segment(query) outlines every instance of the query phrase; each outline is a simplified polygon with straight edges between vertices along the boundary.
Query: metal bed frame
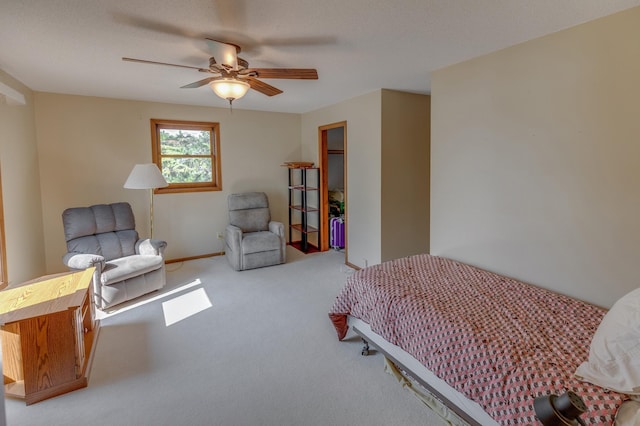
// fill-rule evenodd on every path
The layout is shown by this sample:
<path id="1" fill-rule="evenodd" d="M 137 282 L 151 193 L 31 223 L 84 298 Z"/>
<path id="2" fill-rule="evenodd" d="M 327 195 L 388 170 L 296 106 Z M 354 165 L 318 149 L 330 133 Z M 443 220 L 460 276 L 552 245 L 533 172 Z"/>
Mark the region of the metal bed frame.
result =
<path id="1" fill-rule="evenodd" d="M 371 342 L 371 338 L 366 333 L 362 331 L 356 326 L 352 326 L 353 331 L 362 339 L 363 347 L 360 355 L 367 356 L 371 353 L 370 344 L 374 345 L 377 351 L 381 353 L 395 365 L 403 373 L 429 393 L 450 409 L 462 420 L 471 426 L 484 426 L 473 418 L 461 408 L 443 395 L 426 381 L 391 354 L 387 351 Z"/>

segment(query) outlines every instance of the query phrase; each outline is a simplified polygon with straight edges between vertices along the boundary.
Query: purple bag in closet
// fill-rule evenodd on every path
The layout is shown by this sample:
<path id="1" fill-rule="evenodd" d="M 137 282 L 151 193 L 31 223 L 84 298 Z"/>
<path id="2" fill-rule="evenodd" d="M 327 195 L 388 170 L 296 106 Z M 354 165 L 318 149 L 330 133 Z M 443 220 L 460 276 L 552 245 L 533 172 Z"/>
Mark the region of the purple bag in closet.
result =
<path id="1" fill-rule="evenodd" d="M 330 246 L 334 249 L 339 249 L 345 247 L 345 228 L 344 219 L 336 217 L 330 219 Z"/>

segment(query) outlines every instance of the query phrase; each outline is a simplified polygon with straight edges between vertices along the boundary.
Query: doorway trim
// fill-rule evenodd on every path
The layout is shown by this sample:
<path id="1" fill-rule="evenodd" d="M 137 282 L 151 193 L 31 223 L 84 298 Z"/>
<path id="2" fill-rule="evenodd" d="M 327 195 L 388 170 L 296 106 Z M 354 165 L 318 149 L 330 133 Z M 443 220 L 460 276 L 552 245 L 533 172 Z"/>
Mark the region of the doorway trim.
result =
<path id="1" fill-rule="evenodd" d="M 0 174 L 0 290 L 6 288 L 8 285 L 7 258 L 6 253 L 5 226 L 4 228 L 4 208 L 2 196 L 2 191 L 1 172 Z"/>
<path id="2" fill-rule="evenodd" d="M 328 214 L 329 210 L 328 187 L 328 162 L 327 131 L 336 128 L 343 128 L 344 172 L 344 197 L 345 213 L 344 217 L 345 223 L 345 263 L 348 263 L 348 227 L 347 212 L 348 208 L 347 187 L 347 121 L 342 121 L 320 126 L 318 129 L 318 150 L 319 166 L 321 175 L 320 180 L 320 199 L 321 203 L 320 218 L 320 250 L 325 251 L 329 250 L 329 223 Z"/>

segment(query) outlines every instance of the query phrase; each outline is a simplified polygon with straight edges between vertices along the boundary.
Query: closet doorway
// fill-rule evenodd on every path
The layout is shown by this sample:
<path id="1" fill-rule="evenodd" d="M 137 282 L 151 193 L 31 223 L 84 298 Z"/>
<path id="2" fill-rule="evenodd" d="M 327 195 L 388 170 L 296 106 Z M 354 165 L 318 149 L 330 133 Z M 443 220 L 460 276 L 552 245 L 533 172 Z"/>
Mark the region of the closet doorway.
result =
<path id="1" fill-rule="evenodd" d="M 345 263 L 347 263 L 348 229 L 346 210 L 347 210 L 347 122 L 343 121 L 319 127 L 319 153 L 321 180 L 320 192 L 321 196 L 320 247 L 321 251 L 332 249 L 343 251 L 345 255 Z"/>

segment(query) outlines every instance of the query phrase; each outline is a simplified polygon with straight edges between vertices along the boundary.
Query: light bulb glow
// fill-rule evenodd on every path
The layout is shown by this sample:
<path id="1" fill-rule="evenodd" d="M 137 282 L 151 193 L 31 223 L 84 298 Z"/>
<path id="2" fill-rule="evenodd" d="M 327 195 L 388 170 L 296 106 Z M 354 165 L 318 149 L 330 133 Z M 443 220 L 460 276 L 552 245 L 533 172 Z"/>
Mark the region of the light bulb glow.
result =
<path id="1" fill-rule="evenodd" d="M 246 94 L 250 87 L 250 85 L 246 82 L 234 79 L 221 79 L 213 81 L 209 84 L 214 93 L 221 98 L 231 101 L 242 98 Z"/>

